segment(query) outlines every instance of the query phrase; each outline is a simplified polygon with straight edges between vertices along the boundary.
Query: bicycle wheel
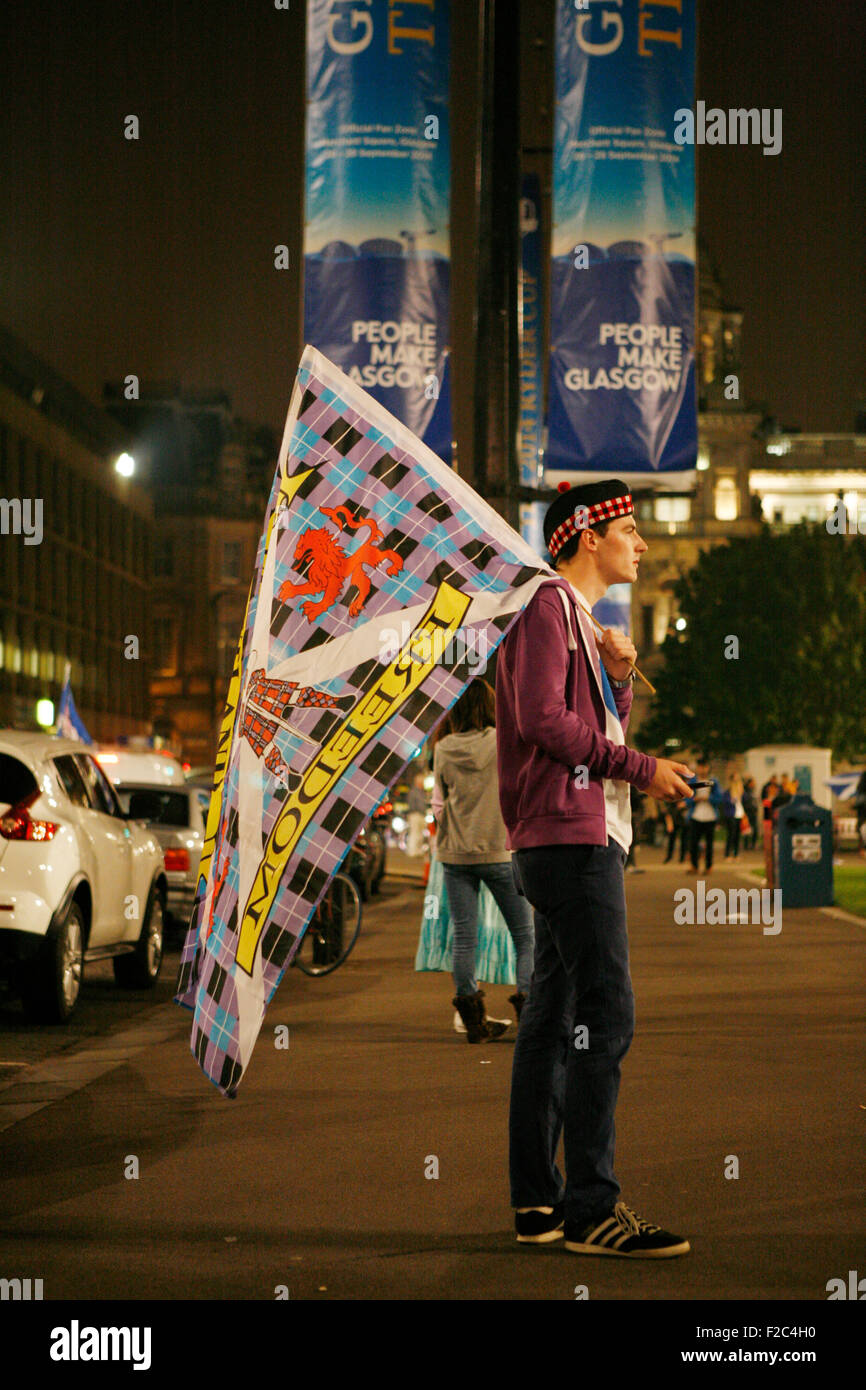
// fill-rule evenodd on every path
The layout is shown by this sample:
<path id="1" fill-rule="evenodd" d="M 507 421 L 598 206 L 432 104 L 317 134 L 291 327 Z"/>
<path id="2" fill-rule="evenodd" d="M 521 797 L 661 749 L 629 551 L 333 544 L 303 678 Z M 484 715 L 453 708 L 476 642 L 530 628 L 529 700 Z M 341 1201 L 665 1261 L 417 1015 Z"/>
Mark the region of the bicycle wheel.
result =
<path id="1" fill-rule="evenodd" d="M 305 933 L 294 961 L 304 974 L 318 977 L 332 972 L 344 962 L 353 948 L 359 934 L 361 921 L 361 897 L 355 882 L 347 874 L 337 873 L 331 881 Z"/>

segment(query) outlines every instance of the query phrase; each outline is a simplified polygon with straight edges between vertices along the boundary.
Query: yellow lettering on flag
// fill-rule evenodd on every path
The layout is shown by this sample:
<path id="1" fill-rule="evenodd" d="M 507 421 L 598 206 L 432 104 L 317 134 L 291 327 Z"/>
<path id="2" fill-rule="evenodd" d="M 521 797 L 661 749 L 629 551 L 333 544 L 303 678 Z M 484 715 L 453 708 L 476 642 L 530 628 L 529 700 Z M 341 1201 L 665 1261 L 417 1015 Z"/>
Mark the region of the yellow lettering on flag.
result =
<path id="1" fill-rule="evenodd" d="M 248 623 L 253 587 L 251 582 L 244 618 L 234 659 L 225 709 L 218 737 L 213 788 L 209 804 L 197 882 L 208 879 L 219 822 L 223 788 L 239 696 L 240 678 L 243 645 Z M 269 519 L 262 568 L 264 570 L 275 520 L 283 513 L 278 499 L 286 498 L 286 505 L 292 500 L 300 485 L 314 469 L 303 469 L 290 476 L 283 476 L 277 503 Z"/>
<path id="2" fill-rule="evenodd" d="M 313 760 L 298 787 L 288 796 L 269 836 L 240 924 L 236 962 L 250 976 L 259 941 L 290 857 L 320 805 L 353 762 L 433 670 L 442 651 L 461 624 L 471 599 L 453 586 L 442 581 L 422 619 L 400 653 L 348 715 Z"/>

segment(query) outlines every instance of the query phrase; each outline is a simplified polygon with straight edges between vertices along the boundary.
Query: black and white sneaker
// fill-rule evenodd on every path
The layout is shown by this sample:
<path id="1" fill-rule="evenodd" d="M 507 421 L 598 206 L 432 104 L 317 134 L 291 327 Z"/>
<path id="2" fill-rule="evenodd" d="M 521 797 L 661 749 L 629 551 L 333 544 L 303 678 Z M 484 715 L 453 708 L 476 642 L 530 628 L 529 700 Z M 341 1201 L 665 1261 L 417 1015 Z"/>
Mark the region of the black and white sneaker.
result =
<path id="1" fill-rule="evenodd" d="M 561 1239 L 563 1235 L 564 1217 L 564 1207 L 561 1203 L 551 1208 L 515 1212 L 516 1237 L 519 1243 L 543 1244 Z"/>
<path id="2" fill-rule="evenodd" d="M 565 1249 L 576 1253 L 634 1258 L 671 1258 L 689 1253 L 690 1245 L 688 1241 L 640 1218 L 624 1202 L 618 1202 L 611 1213 L 600 1222 L 581 1228 L 572 1223 L 565 1223 Z"/>

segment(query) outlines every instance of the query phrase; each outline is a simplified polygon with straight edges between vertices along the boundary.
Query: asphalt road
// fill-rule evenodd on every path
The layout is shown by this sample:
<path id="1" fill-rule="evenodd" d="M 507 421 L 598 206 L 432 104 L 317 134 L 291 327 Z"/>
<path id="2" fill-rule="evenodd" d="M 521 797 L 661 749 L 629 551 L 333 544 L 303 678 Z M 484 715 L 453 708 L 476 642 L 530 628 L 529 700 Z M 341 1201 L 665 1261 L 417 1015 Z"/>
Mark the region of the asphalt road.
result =
<path id="1" fill-rule="evenodd" d="M 672 893 L 695 882 L 650 851 L 627 883 L 638 1026 L 624 1070 L 617 1120 L 617 1167 L 625 1198 L 641 1215 L 690 1237 L 693 1254 L 670 1262 L 632 1262 L 575 1257 L 559 1246 L 527 1250 L 514 1244 L 507 1189 L 506 1124 L 512 1042 L 470 1047 L 451 1030 L 450 978 L 412 969 L 424 895 L 420 884 L 391 878 L 366 910 L 360 942 L 344 968 L 318 981 L 289 970 L 272 1005 L 239 1097 L 228 1102 L 203 1078 L 188 1049 L 190 1015 L 170 1002 L 178 956 L 169 956 L 156 996 L 122 994 L 111 983 L 110 966 L 90 975 L 75 1028 L 33 1034 L 10 1003 L 0 1013 L 0 1059 L 28 1064 L 0 1077 L 0 1275 L 43 1279 L 45 1299 L 274 1299 L 284 1289 L 290 1299 L 463 1299 L 572 1300 L 583 1287 L 591 1300 L 827 1300 L 827 1281 L 865 1268 L 861 1162 L 864 1112 L 862 1009 L 866 925 L 808 908 L 784 913 L 781 933 L 768 936 L 760 924 L 676 925 Z M 491 1013 L 506 1014 L 508 986 L 490 986 Z M 720 867 L 713 886 L 744 886 L 744 880 Z M 288 1025 L 289 1049 L 275 1047 L 275 1028 Z"/>

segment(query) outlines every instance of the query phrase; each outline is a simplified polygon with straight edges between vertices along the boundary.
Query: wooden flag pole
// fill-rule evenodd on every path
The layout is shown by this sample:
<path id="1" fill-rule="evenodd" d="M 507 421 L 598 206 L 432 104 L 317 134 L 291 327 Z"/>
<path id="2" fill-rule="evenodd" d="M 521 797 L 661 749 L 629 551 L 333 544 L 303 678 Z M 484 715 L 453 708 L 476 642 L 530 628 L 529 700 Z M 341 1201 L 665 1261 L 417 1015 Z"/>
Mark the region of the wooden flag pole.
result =
<path id="1" fill-rule="evenodd" d="M 631 665 L 636 675 L 647 687 L 654 696 L 657 693 L 654 686 L 650 682 L 641 672 L 635 664 Z M 581 608 L 587 615 L 593 623 L 597 629 L 603 633 L 605 630 L 589 610 L 578 600 L 576 600 Z"/>

